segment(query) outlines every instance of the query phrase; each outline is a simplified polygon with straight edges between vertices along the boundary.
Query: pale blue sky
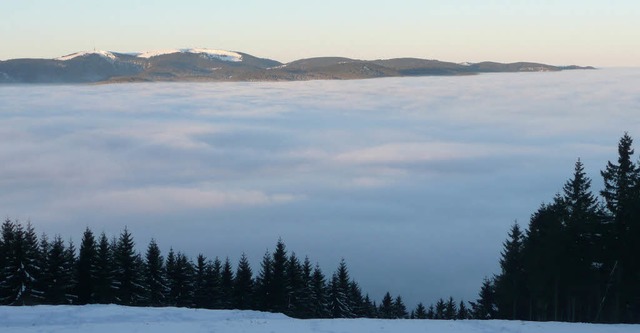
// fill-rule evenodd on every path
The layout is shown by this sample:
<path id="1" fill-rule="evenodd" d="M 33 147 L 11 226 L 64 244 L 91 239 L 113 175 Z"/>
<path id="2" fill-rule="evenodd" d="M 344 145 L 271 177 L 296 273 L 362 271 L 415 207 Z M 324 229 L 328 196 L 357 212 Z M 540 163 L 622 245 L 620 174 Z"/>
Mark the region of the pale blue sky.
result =
<path id="1" fill-rule="evenodd" d="M 0 59 L 23 57 L 55 57 L 81 50 L 101 49 L 121 52 L 182 47 L 205 47 L 240 51 L 285 62 L 304 57 L 335 55 L 366 59 L 407 56 L 455 61 L 473 61 L 492 60 L 505 62 L 526 60 L 558 64 L 574 64 L 604 66 L 640 66 L 640 1 L 633 0 L 531 1 L 520 0 L 450 1 L 407 0 L 401 1 L 346 1 L 326 0 L 313 3 L 289 0 L 228 2 L 205 0 L 187 1 L 163 0 L 153 1 L 131 0 L 94 1 L 80 0 L 55 1 L 45 0 L 3 0 L 0 4 Z"/>

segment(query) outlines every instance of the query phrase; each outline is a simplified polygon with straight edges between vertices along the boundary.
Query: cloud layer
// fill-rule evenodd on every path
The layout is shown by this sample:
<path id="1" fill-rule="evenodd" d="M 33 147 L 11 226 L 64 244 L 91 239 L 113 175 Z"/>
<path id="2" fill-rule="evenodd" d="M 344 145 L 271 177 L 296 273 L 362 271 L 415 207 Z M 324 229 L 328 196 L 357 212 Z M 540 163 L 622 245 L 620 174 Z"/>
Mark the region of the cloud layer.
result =
<path id="1" fill-rule="evenodd" d="M 438 297 L 474 298 L 483 278 L 496 272 L 501 243 L 514 219 L 524 225 L 541 202 L 551 199 L 570 175 L 576 158 L 581 157 L 597 188 L 602 184 L 597 173 L 609 159 L 615 159 L 617 141 L 624 131 L 640 136 L 640 72 L 636 70 L 601 70 L 552 73 L 494 74 L 466 77 L 402 78 L 339 82 L 168 84 L 145 84 L 86 86 L 2 86 L 0 90 L 0 214 L 33 221 L 39 231 L 79 238 L 84 226 L 117 234 L 126 225 L 134 232 L 141 250 L 152 236 L 167 250 L 170 245 L 187 253 L 236 257 L 246 251 L 255 265 L 280 236 L 300 256 L 310 255 L 330 273 L 344 256 L 355 278 L 377 299 L 387 290 L 404 296 L 409 303 L 433 301 Z"/>

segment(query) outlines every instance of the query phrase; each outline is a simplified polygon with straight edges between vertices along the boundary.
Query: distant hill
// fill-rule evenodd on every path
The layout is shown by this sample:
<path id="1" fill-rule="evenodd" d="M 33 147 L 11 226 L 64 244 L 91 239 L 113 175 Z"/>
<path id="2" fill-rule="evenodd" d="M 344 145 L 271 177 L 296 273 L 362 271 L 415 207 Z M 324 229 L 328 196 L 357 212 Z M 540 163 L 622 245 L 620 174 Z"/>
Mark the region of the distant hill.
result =
<path id="1" fill-rule="evenodd" d="M 0 62 L 0 83 L 103 83 L 126 82 L 181 81 L 275 81 L 364 79 L 369 78 L 436 75 L 468 75 L 491 72 L 532 72 L 583 69 L 592 69 L 594 67 L 560 66 L 523 62 L 506 64 L 493 62 L 469 63 L 462 64 L 415 58 L 401 58 L 382 60 L 361 60 L 339 57 L 321 57 L 298 60 L 284 64 L 274 60 L 256 57 L 242 52 L 192 48 L 193 49 L 175 49 L 134 53 L 122 53 L 106 51 L 95 51 L 79 52 L 52 59 L 13 59 Z"/>

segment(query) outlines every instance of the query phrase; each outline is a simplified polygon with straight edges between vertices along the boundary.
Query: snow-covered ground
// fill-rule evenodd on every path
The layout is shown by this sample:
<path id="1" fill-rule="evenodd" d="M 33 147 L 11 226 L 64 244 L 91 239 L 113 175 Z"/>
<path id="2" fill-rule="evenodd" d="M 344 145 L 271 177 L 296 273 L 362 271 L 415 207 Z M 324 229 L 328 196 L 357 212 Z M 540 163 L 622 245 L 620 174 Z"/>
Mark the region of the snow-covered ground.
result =
<path id="1" fill-rule="evenodd" d="M 210 332 L 224 333 L 229 332 L 263 332 L 294 333 L 317 332 L 328 333 L 351 332 L 400 332 L 404 333 L 421 332 L 454 333 L 488 333 L 493 332 L 516 333 L 532 333 L 536 332 L 555 333 L 635 333 L 640 331 L 640 325 L 607 325 L 546 322 L 547 323 L 494 320 L 490 321 L 398 320 L 347 319 L 341 320 L 303 320 L 293 319 L 280 314 L 233 310 L 204 310 L 173 308 L 135 308 L 112 305 L 92 305 L 82 306 L 0 307 L 0 333 L 32 333 L 65 332 L 120 333 L 135 332 L 139 333 Z"/>

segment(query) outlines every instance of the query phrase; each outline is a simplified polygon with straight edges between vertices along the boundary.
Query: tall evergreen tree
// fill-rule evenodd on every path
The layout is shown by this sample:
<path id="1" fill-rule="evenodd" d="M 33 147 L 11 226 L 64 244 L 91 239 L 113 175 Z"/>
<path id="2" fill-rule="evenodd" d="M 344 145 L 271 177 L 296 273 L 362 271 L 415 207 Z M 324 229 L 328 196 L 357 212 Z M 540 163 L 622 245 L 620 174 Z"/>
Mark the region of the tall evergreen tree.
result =
<path id="1" fill-rule="evenodd" d="M 568 274 L 565 278 L 568 283 L 566 293 L 567 312 L 566 319 L 570 321 L 592 321 L 596 314 L 594 303 L 599 297 L 598 272 L 594 267 L 594 263 L 602 264 L 604 258 L 600 249 L 601 243 L 600 234 L 604 229 L 604 218 L 597 200 L 591 191 L 591 180 L 586 175 L 582 162 L 578 159 L 575 165 L 573 177 L 564 184 L 562 197 L 565 211 L 565 220 L 564 218 L 566 260 L 563 266 Z"/>
<path id="2" fill-rule="evenodd" d="M 414 311 L 414 318 L 417 319 L 427 319 L 427 311 L 424 305 L 420 301 Z"/>
<path id="3" fill-rule="evenodd" d="M 195 266 L 193 284 L 193 306 L 197 308 L 206 308 L 209 301 L 210 294 L 207 287 L 207 273 L 209 264 L 206 258 L 203 254 L 199 254 L 197 257 Z"/>
<path id="4" fill-rule="evenodd" d="M 606 240 L 606 256 L 605 269 L 611 271 L 613 276 L 613 297 L 610 298 L 612 302 L 609 307 L 610 319 L 614 322 L 631 322 L 633 315 L 633 308 L 640 308 L 640 288 L 637 281 L 640 274 L 640 262 L 637 258 L 640 248 L 640 168 L 631 160 L 634 153 L 632 146 L 633 140 L 626 132 L 618 143 L 618 164 L 608 162 L 606 168 L 601 173 L 604 180 L 604 188 L 601 192 L 610 215 L 611 227 Z"/>
<path id="5" fill-rule="evenodd" d="M 441 298 L 436 302 L 435 311 L 435 319 L 447 319 L 446 316 L 445 311 L 446 313 L 446 305 L 445 301 Z"/>
<path id="6" fill-rule="evenodd" d="M 116 288 L 115 281 L 115 272 L 114 251 L 105 233 L 102 232 L 99 239 L 97 249 L 96 269 L 95 296 L 95 301 L 100 304 L 108 304 L 115 301 Z"/>
<path id="7" fill-rule="evenodd" d="M 268 298 L 271 309 L 276 312 L 286 312 L 288 305 L 288 297 L 286 268 L 288 260 L 286 249 L 286 247 L 282 239 L 278 239 L 271 264 L 272 271 L 271 272 L 271 280 L 269 285 Z"/>
<path id="8" fill-rule="evenodd" d="M 380 318 L 385 319 L 391 319 L 395 318 L 395 313 L 394 308 L 393 299 L 389 292 L 386 292 L 381 302 L 378 310 L 379 316 Z"/>
<path id="9" fill-rule="evenodd" d="M 492 319 L 496 318 L 497 311 L 495 304 L 495 294 L 494 285 L 493 281 L 489 279 L 485 279 L 483 283 L 480 291 L 478 300 L 472 304 L 473 317 L 476 319 Z"/>
<path id="10" fill-rule="evenodd" d="M 254 286 L 253 275 L 247 256 L 243 253 L 237 266 L 233 289 L 234 307 L 238 309 L 244 310 L 253 308 L 253 290 Z"/>
<path id="11" fill-rule="evenodd" d="M 131 234 L 126 227 L 121 234 L 116 244 L 114 255 L 115 271 L 115 280 L 117 284 L 117 291 L 116 296 L 119 303 L 123 305 L 139 305 L 142 299 L 142 295 L 144 291 L 142 287 L 142 260 L 135 251 L 135 244 Z"/>
<path id="12" fill-rule="evenodd" d="M 273 272 L 273 265 L 270 252 L 267 250 L 263 257 L 260 270 L 256 278 L 255 284 L 255 299 L 254 297 L 256 308 L 259 310 L 266 311 L 270 311 L 271 305 L 271 288 Z"/>
<path id="13" fill-rule="evenodd" d="M 78 297 L 78 304 L 89 304 L 95 302 L 95 292 L 97 273 L 97 245 L 92 231 L 87 227 L 84 232 L 80 247 L 77 265 L 77 280 L 76 293 Z"/>
<path id="14" fill-rule="evenodd" d="M 456 304 L 451 296 L 449 298 L 445 305 L 444 315 L 445 319 L 450 320 L 456 319 L 457 311 Z"/>
<path id="15" fill-rule="evenodd" d="M 218 257 L 216 257 L 215 260 L 207 265 L 206 276 L 206 286 L 209 302 L 208 300 L 207 308 L 218 309 L 222 309 L 222 304 L 221 297 L 222 299 L 221 279 L 222 265 Z"/>
<path id="16" fill-rule="evenodd" d="M 47 266 L 44 271 L 43 280 L 46 286 L 45 293 L 45 300 L 47 304 L 61 305 L 62 304 L 68 304 L 72 302 L 71 291 L 74 286 L 72 282 L 73 271 L 68 269 L 73 265 L 68 254 L 68 250 L 60 236 L 56 236 L 50 246 L 47 261 Z"/>
<path id="17" fill-rule="evenodd" d="M 234 281 L 234 277 L 232 265 L 229 258 L 227 257 L 222 267 L 221 276 L 221 301 L 223 309 L 229 309 L 233 307 L 234 298 L 233 295 Z"/>
<path id="18" fill-rule="evenodd" d="M 337 270 L 333 275 L 330 288 L 329 303 L 331 314 L 333 318 L 352 318 L 355 316 L 353 312 L 351 301 L 349 298 L 350 279 L 346 263 L 343 258 L 341 261 Z"/>
<path id="19" fill-rule="evenodd" d="M 38 300 L 42 298 L 42 291 L 37 290 L 37 278 L 40 272 L 40 267 L 37 266 L 40 255 L 38 241 L 32 226 L 29 222 L 25 228 L 18 222 L 14 223 L 7 220 L 3 226 L 3 241 L 5 244 L 6 254 L 4 271 L 3 276 L 4 280 L 0 281 L 0 295 L 2 295 L 2 303 L 12 305 L 30 305 L 37 304 Z"/>
<path id="20" fill-rule="evenodd" d="M 463 300 L 460 301 L 457 311 L 458 310 L 456 317 L 456 319 L 461 320 L 470 319 L 470 316 L 469 311 L 466 306 Z"/>
<path id="21" fill-rule="evenodd" d="M 407 319 L 408 315 L 406 307 L 400 295 L 398 295 L 394 301 L 393 305 L 394 313 L 394 318 L 399 319 Z"/>
<path id="22" fill-rule="evenodd" d="M 514 222 L 509 233 L 509 238 L 503 245 L 503 249 L 500 260 L 501 274 L 496 277 L 495 285 L 496 301 L 498 309 L 498 315 L 500 318 L 517 319 L 523 319 L 526 288 L 526 283 L 524 278 L 523 235 L 517 222 Z"/>
<path id="23" fill-rule="evenodd" d="M 154 239 L 152 239 L 149 244 L 145 255 L 144 274 L 144 282 L 145 288 L 144 303 L 150 306 L 162 306 L 166 304 L 167 285 L 166 278 L 166 274 L 164 264 L 164 259 L 159 248 L 159 247 Z"/>
<path id="24" fill-rule="evenodd" d="M 312 279 L 311 286 L 313 307 L 312 318 L 326 318 L 330 316 L 329 307 L 328 294 L 328 290 L 325 276 L 318 264 L 316 264 L 312 275 Z"/>

